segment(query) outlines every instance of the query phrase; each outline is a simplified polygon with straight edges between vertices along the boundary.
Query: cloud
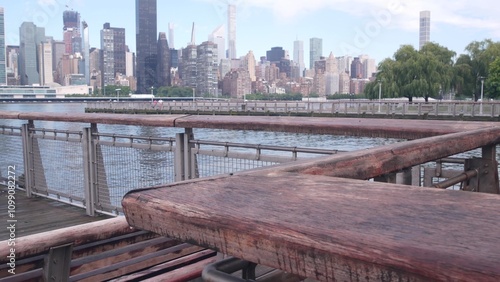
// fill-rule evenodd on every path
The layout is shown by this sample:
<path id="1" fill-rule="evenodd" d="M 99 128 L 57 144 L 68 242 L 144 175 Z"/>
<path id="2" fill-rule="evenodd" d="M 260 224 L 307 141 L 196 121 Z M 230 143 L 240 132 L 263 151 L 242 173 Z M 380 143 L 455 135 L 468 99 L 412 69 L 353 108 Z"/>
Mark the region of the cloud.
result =
<path id="1" fill-rule="evenodd" d="M 37 0 L 37 4 L 41 6 L 54 5 L 57 3 L 56 0 Z"/>
<path id="2" fill-rule="evenodd" d="M 388 28 L 414 31 L 419 29 L 419 11 L 431 10 L 431 26 L 438 28 L 443 24 L 463 28 L 482 29 L 498 36 L 500 28 L 500 5 L 492 4 L 492 0 L 457 0 L 452 2 L 435 0 L 276 0 L 272 1 L 266 0 L 198 0 L 211 3 L 223 14 L 229 2 L 238 6 L 238 14 L 245 10 L 253 8 L 268 9 L 278 18 L 283 21 L 291 21 L 296 18 L 322 10 L 329 10 L 333 12 L 342 12 L 361 19 L 372 19 L 374 13 L 385 11 L 391 12 L 391 22 Z"/>

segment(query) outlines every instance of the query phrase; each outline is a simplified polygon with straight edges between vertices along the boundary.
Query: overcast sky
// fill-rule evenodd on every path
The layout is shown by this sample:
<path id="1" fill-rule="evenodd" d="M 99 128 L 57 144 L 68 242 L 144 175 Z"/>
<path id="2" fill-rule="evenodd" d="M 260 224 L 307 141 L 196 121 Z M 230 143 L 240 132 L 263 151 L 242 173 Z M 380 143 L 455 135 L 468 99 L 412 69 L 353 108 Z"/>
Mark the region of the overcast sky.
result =
<path id="1" fill-rule="evenodd" d="M 431 41 L 441 44 L 460 54 L 468 43 L 489 38 L 498 41 L 500 37 L 500 5 L 494 0 L 461 0 L 453 1 L 429 0 L 273 0 L 158 0 L 158 31 L 168 32 L 168 23 L 175 23 L 175 48 L 182 48 L 190 41 L 191 25 L 195 22 L 196 44 L 207 40 L 209 33 L 222 24 L 227 25 L 227 2 L 237 5 L 237 55 L 242 56 L 252 49 L 257 59 L 273 46 L 281 46 L 293 54 L 293 40 L 304 40 L 305 62 L 309 66 L 309 38 L 315 37 L 323 38 L 323 55 L 327 57 L 331 51 L 336 56 L 366 54 L 376 59 L 377 63 L 384 58 L 391 57 L 401 44 L 410 44 L 418 48 L 419 11 L 431 10 Z M 65 9 L 72 9 L 80 12 L 82 20 L 87 21 L 90 29 L 90 41 L 92 47 L 100 47 L 100 31 L 104 22 L 109 22 L 112 27 L 122 27 L 126 29 L 126 41 L 132 51 L 135 51 L 135 0 L 2 0 L 0 4 L 5 10 L 6 43 L 10 45 L 19 45 L 19 27 L 23 21 L 29 21 L 46 28 L 46 35 L 51 36 L 58 40 L 62 39 L 62 14 Z"/>

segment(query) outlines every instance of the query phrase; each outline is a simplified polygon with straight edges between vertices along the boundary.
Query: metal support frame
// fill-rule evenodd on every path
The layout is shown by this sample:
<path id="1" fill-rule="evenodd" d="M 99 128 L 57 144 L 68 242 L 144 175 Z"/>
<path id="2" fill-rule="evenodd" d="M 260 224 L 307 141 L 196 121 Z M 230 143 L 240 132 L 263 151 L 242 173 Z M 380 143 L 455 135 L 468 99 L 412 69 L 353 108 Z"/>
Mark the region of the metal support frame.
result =
<path id="1" fill-rule="evenodd" d="M 67 244 L 59 246 L 50 248 L 49 252 L 45 259 L 44 264 L 43 273 L 44 281 L 69 281 L 71 259 L 72 253 L 72 244 Z"/>
<path id="2" fill-rule="evenodd" d="M 202 273 L 202 277 L 205 282 L 236 282 L 255 281 L 256 277 L 255 272 L 256 264 L 251 262 L 246 261 L 233 257 L 227 258 L 208 265 L 205 267 Z M 230 274 L 234 272 L 242 270 L 242 278 L 239 278 Z"/>
<path id="3" fill-rule="evenodd" d="M 467 171 L 473 170 L 477 171 L 477 175 L 471 177 L 464 185 L 463 190 L 477 192 L 497 194 L 500 194 L 498 172 L 498 164 L 496 160 L 487 159 L 483 158 L 474 158 L 472 159 L 468 159 L 465 161 L 464 170 Z"/>

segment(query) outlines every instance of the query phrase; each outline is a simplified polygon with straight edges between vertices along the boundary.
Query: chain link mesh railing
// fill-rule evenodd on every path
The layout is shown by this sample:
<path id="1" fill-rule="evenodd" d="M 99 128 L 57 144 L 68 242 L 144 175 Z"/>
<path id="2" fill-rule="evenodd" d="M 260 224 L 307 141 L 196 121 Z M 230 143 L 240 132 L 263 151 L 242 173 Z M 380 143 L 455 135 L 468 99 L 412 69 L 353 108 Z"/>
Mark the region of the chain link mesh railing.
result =
<path id="1" fill-rule="evenodd" d="M 8 175 L 8 167 L 12 165 L 15 169 L 16 184 L 17 183 L 21 189 L 24 185 L 24 169 L 23 150 L 23 146 L 21 134 L 21 127 L 4 126 L 0 126 L 0 183 L 4 183 L 7 179 Z"/>
<path id="2" fill-rule="evenodd" d="M 124 195 L 131 190 L 159 185 L 162 185 L 174 182 L 174 166 L 173 139 L 169 138 L 153 138 L 134 136 L 130 136 L 127 138 L 117 138 L 112 136 L 108 136 L 103 134 L 95 144 L 95 152 L 96 156 L 95 167 L 97 174 L 96 190 L 97 197 L 96 202 L 99 209 L 106 212 L 121 212 L 121 200 Z"/>
<path id="3" fill-rule="evenodd" d="M 33 172 L 33 183 L 32 192 L 38 194 L 47 196 L 79 206 L 85 206 L 85 198 L 82 141 L 81 139 L 82 133 L 77 131 L 61 131 L 41 129 L 33 129 L 30 134 L 32 138 L 31 140 L 30 157 L 32 162 Z"/>

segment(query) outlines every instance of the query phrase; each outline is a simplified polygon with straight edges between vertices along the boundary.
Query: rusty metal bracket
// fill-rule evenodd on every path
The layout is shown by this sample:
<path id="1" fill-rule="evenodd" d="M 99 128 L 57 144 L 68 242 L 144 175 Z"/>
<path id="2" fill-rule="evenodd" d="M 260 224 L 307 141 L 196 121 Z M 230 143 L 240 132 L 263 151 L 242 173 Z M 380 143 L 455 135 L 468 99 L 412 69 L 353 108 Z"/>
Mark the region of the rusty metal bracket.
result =
<path id="1" fill-rule="evenodd" d="M 482 158 L 473 158 L 465 160 L 464 169 L 465 171 L 474 170 L 478 171 L 477 175 L 472 177 L 467 181 L 464 184 L 463 190 L 477 192 L 497 194 L 500 194 L 498 172 L 498 162 L 494 160 Z"/>
<path id="2" fill-rule="evenodd" d="M 70 280 L 69 279 L 71 258 L 72 254 L 72 249 L 73 243 L 67 244 L 50 248 L 49 252 L 45 259 L 43 271 L 44 281 L 54 281 L 61 282 Z"/>

